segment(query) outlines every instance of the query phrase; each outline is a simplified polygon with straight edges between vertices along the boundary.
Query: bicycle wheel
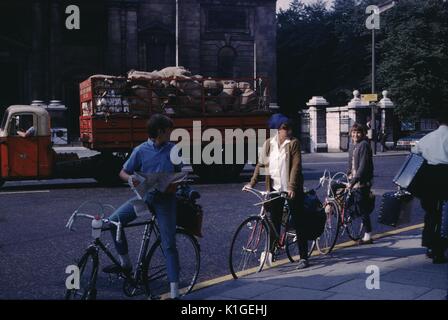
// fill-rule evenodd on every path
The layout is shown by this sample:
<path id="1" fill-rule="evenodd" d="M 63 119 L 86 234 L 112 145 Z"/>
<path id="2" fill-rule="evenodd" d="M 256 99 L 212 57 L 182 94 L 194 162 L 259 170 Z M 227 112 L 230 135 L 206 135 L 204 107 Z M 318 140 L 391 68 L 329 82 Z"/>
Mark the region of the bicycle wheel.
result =
<path id="1" fill-rule="evenodd" d="M 317 242 L 317 247 L 319 252 L 324 255 L 330 253 L 333 249 L 337 241 L 339 233 L 340 225 L 339 216 L 340 218 L 338 204 L 334 201 L 329 201 L 324 206 L 327 218 L 323 233 L 318 237 Z"/>
<path id="2" fill-rule="evenodd" d="M 196 282 L 198 277 L 200 266 L 200 248 L 196 238 L 182 229 L 176 229 L 176 243 L 179 259 L 179 287 L 181 296 L 188 294 L 192 289 Z M 146 288 L 147 294 L 152 297 L 161 296 L 170 292 L 170 284 L 168 278 L 166 264 L 166 255 L 162 247 L 160 236 L 150 249 L 142 267 L 142 280 Z"/>
<path id="3" fill-rule="evenodd" d="M 285 243 L 287 257 L 292 263 L 298 261 L 300 258 L 297 241 L 296 231 L 287 231 Z M 310 257 L 316 246 L 316 241 L 308 241 L 308 257 Z"/>
<path id="4" fill-rule="evenodd" d="M 356 241 L 360 240 L 363 235 L 364 226 L 361 217 L 358 217 L 354 218 L 344 219 L 346 220 L 345 224 L 347 232 L 348 235 L 351 240 Z"/>
<path id="5" fill-rule="evenodd" d="M 98 257 L 96 250 L 92 249 L 88 249 L 79 261 L 77 265 L 79 269 L 79 289 L 67 289 L 65 295 L 66 300 L 96 300 L 96 282 L 99 262 Z"/>
<path id="6" fill-rule="evenodd" d="M 269 252 L 269 236 L 268 227 L 264 221 L 258 216 L 253 216 L 248 218 L 240 224 L 235 233 L 232 240 L 229 257 L 229 265 L 232 276 L 236 279 L 251 272 L 260 272 L 263 268 L 267 255 L 262 252 Z"/>

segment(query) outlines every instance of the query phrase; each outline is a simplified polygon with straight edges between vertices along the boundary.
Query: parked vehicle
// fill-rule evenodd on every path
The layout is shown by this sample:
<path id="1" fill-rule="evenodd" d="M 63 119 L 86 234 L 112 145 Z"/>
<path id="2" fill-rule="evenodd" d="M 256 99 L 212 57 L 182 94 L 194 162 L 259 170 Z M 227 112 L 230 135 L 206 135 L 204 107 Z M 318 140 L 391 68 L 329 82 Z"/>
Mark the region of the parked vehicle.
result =
<path id="1" fill-rule="evenodd" d="M 5 181 L 18 180 L 62 178 L 93 178 L 107 185 L 119 183 L 118 174 L 133 148 L 147 140 L 146 123 L 150 116 L 157 112 L 165 113 L 173 119 L 174 129 L 181 128 L 193 133 L 193 121 L 201 121 L 201 130 L 212 128 L 219 130 L 224 138 L 224 129 L 266 129 L 270 113 L 268 109 L 269 103 L 266 84 L 260 79 L 231 80 L 232 86 L 244 84 L 245 89 L 240 92 L 248 91 L 247 86 L 257 86 L 249 98 L 243 94 L 233 97 L 222 91 L 222 95 L 212 95 L 212 89 L 206 88 L 206 81 L 196 81 L 200 86 L 200 95 L 194 99 L 186 98 L 185 91 L 170 85 L 171 92 L 167 98 L 161 95 L 160 86 L 148 81 L 141 81 L 138 90 L 144 88 L 145 94 L 151 97 L 158 96 L 156 109 L 154 98 L 135 104 L 135 91 L 128 90 L 133 83 L 118 77 L 110 78 L 98 76 L 89 79 L 80 84 L 80 95 L 81 115 L 79 119 L 81 140 L 84 146 L 100 154 L 87 158 L 80 158 L 74 153 L 56 153 L 52 147 L 50 117 L 46 109 L 38 106 L 20 105 L 10 106 L 5 112 L 0 128 L 0 187 Z M 244 168 L 244 164 L 210 164 L 201 163 L 192 165 L 194 173 L 205 179 L 231 179 L 237 177 Z M 17 131 L 29 129 L 30 125 L 34 127 L 34 135 L 24 138 L 19 135 Z M 195 136 L 191 133 L 190 144 L 200 143 L 202 149 L 208 142 L 194 140 Z M 233 141 L 228 145 L 223 145 L 222 153 L 224 157 L 225 148 L 235 148 L 237 142 Z M 225 81 L 218 79 L 206 79 L 209 81 Z M 257 93 L 257 88 L 263 89 Z M 168 83 L 169 79 L 162 79 Z M 26 123 L 28 128 L 23 128 Z"/>
<path id="2" fill-rule="evenodd" d="M 399 150 L 410 150 L 414 147 L 415 147 L 419 140 L 427 134 L 429 132 L 416 132 L 401 138 L 397 141 L 396 145 L 396 149 Z"/>

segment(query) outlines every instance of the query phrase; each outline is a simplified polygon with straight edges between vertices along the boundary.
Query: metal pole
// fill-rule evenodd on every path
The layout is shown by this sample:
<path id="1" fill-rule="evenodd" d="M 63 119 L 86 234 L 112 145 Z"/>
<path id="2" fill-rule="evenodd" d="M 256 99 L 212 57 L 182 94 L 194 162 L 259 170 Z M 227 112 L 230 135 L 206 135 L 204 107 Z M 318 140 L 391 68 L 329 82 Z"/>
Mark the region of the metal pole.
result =
<path id="1" fill-rule="evenodd" d="M 176 63 L 176 67 L 180 66 L 179 65 L 179 5 L 178 0 L 176 0 L 176 36 L 175 34 L 176 40 L 176 58 L 175 56 Z"/>
<path id="2" fill-rule="evenodd" d="M 375 30 L 373 27 L 372 32 L 372 78 L 371 89 L 371 93 L 374 94 L 375 92 Z"/>
<path id="3" fill-rule="evenodd" d="M 372 134 L 373 150 L 373 154 L 376 155 L 377 151 L 377 143 L 376 122 L 376 112 L 375 114 L 376 101 L 375 104 L 371 104 L 371 126 Z M 372 89 L 371 87 L 372 94 L 375 94 L 375 30 L 373 27 L 372 32 L 372 85 L 371 83 Z"/>
<path id="4" fill-rule="evenodd" d="M 254 61 L 253 69 L 254 85 L 254 91 L 257 91 L 257 48 L 255 40 L 254 42 L 254 46 L 253 51 L 254 57 L 253 61 Z"/>

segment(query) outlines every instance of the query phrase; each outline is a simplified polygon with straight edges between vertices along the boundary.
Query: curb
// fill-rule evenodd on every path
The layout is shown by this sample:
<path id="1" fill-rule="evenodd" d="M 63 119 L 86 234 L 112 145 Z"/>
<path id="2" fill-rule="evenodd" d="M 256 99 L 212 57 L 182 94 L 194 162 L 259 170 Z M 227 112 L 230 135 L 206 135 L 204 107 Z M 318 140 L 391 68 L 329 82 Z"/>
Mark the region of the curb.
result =
<path id="1" fill-rule="evenodd" d="M 424 224 L 423 223 L 414 225 L 394 230 L 387 231 L 379 234 L 373 235 L 372 238 L 373 240 L 377 240 L 409 231 L 423 228 Z M 197 291 L 203 289 L 222 283 L 229 280 L 233 280 L 233 276 L 231 274 L 223 276 L 213 279 L 207 280 L 203 282 L 196 284 L 192 291 L 192 293 Z M 333 251 L 356 246 L 358 244 L 354 241 L 348 241 L 343 243 L 338 244 L 334 247 Z M 274 262 L 272 266 L 262 269 L 266 270 L 290 263 L 289 259 L 286 258 L 281 260 Z M 315 250 L 311 256 L 316 256 L 321 255 Z M 257 272 L 250 272 L 247 274 L 252 274 Z"/>

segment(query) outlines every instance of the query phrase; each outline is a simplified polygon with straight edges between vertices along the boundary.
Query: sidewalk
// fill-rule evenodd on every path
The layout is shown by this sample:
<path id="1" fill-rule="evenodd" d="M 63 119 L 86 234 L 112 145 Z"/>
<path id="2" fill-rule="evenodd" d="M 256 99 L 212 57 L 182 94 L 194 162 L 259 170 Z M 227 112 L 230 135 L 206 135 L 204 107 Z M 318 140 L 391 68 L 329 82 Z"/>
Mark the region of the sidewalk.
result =
<path id="1" fill-rule="evenodd" d="M 295 270 L 295 264 L 287 263 L 266 270 L 237 280 L 228 280 L 212 286 L 195 291 L 184 298 L 190 300 L 324 300 L 444 300 L 447 293 L 448 283 L 448 264 L 436 265 L 425 256 L 425 249 L 421 247 L 421 228 L 413 230 L 377 239 L 373 245 L 367 246 L 354 246 L 338 249 L 328 256 L 316 256 L 311 259 L 312 264 L 309 268 L 301 271 Z M 372 273 L 366 273 L 367 266 L 378 266 L 380 273 L 380 289 L 366 289 L 366 280 Z"/>

